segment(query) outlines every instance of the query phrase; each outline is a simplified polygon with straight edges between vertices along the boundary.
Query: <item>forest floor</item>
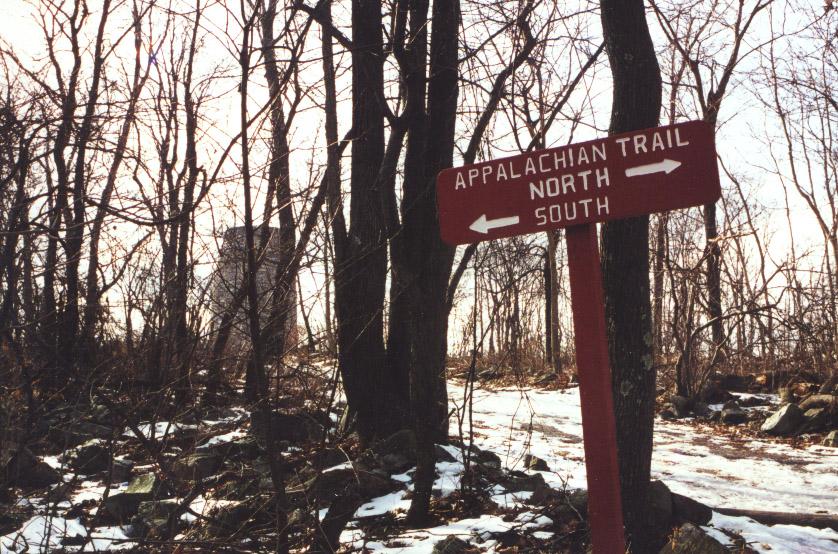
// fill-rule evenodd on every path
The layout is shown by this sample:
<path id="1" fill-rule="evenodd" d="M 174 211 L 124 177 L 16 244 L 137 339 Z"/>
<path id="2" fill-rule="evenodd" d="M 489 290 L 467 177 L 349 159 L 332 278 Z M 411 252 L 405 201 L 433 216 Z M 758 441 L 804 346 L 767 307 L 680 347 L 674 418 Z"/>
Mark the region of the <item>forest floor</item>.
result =
<path id="1" fill-rule="evenodd" d="M 412 493 L 412 469 L 403 468 L 388 478 L 398 486 L 363 503 L 340 536 L 342 551 L 389 554 L 430 554 L 444 539 L 465 541 L 457 552 L 585 552 L 587 541 L 584 525 L 562 516 L 544 500 L 542 483 L 568 497 L 587 487 L 578 388 L 489 386 L 475 388 L 470 418 L 463 400 L 464 383 L 454 380 L 449 382 L 452 445 L 472 440 L 482 454 L 500 462 L 503 484 L 482 478 L 482 494 L 467 496 L 461 490 L 466 448 L 444 445 L 437 452 L 447 460 L 438 462 L 433 509 L 435 524 L 425 529 L 407 529 L 403 523 Z M 732 426 L 687 419 L 669 421 L 656 417 L 652 478 L 663 481 L 671 490 L 712 507 L 833 515 L 838 516 L 838 449 L 818 445 L 804 437 L 781 439 L 767 437 L 747 425 Z M 108 470 L 90 471 L 87 476 L 71 469 L 66 453 L 52 451 L 38 457 L 60 473 L 62 482 L 51 487 L 14 489 L 11 504 L 14 517 L 4 513 L 0 528 L 0 554 L 118 550 L 133 549 L 138 552 L 266 551 L 266 543 L 249 538 L 217 550 L 196 528 L 219 522 L 225 510 L 240 503 L 208 489 L 192 495 L 174 538 L 156 542 L 147 536 L 139 540 L 130 522 L 96 517 L 105 494 L 115 496 L 128 490 L 130 478 L 160 470 L 139 455 L 130 472 L 107 487 Z M 838 552 L 838 531 L 789 525 L 764 526 L 749 518 L 726 516 L 716 512 L 703 530 L 737 552 L 798 554 Z M 137 428 L 142 434 L 171 435 L 169 460 L 183 458 L 197 443 L 206 449 L 241 442 L 249 433 L 250 417 L 244 406 L 231 406 L 220 416 L 184 424 L 160 421 Z M 113 452 L 129 452 L 135 433 L 127 429 L 111 447 Z M 247 474 L 251 467 L 225 460 L 224 471 Z M 334 464 L 326 472 L 354 471 L 354 466 L 347 462 Z M 284 455 L 304 459 L 306 450 L 291 446 Z M 759 395 L 763 404 L 778 404 L 777 396 Z M 196 438 L 189 443 L 176 440 L 180 434 Z M 182 500 L 183 490 L 168 495 Z"/>

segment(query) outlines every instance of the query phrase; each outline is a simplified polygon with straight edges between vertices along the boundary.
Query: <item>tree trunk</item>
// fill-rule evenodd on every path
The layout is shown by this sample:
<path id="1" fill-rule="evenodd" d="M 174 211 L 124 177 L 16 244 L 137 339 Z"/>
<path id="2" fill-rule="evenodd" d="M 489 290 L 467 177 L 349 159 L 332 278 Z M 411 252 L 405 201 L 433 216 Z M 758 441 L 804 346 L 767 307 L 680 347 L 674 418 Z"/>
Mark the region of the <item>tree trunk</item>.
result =
<path id="1" fill-rule="evenodd" d="M 635 552 L 650 552 L 656 546 L 657 532 L 647 521 L 646 497 L 650 477 L 655 393 L 655 373 L 653 363 L 649 268 L 648 216 L 603 223 L 601 240 L 603 284 L 616 419 L 624 518 L 627 533 Z M 609 134 L 618 134 L 657 126 L 661 104 L 661 79 L 654 48 L 648 29 L 642 0 L 603 0 L 601 7 L 602 25 L 613 78 L 613 100 Z"/>

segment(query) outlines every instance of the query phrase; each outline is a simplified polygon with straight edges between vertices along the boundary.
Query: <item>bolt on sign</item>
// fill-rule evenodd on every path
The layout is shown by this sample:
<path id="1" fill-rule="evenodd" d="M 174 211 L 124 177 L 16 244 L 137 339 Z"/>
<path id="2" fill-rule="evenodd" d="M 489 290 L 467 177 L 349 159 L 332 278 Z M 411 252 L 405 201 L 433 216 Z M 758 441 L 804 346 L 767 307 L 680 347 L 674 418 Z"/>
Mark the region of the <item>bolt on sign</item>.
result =
<path id="1" fill-rule="evenodd" d="M 641 131 L 445 170 L 440 173 L 437 182 L 440 227 L 443 240 L 451 244 L 464 244 L 490 239 L 508 237 L 565 227 L 655 213 L 712 203 L 721 196 L 712 127 L 704 122 L 695 121 Z"/>
<path id="2" fill-rule="evenodd" d="M 438 210 L 442 239 L 453 245 L 526 234 L 566 227 L 566 236 L 587 475 L 591 534 L 595 554 L 625 554 L 616 437 L 596 223 L 713 203 L 721 197 L 713 130 L 709 124 L 697 121 L 639 131 L 442 171 L 437 178 Z"/>

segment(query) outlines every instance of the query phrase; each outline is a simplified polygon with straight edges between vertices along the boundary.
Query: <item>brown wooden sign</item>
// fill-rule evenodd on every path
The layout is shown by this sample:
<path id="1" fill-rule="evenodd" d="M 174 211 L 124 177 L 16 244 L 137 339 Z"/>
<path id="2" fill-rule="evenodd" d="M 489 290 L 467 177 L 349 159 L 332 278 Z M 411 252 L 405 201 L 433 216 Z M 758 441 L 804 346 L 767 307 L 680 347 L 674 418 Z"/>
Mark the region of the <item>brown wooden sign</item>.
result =
<path id="1" fill-rule="evenodd" d="M 598 247 L 595 223 L 610 220 L 708 204 L 720 199 L 720 187 L 712 127 L 704 122 L 687 122 L 442 171 L 437 180 L 439 215 L 442 238 L 450 244 L 462 244 L 567 227 L 566 237 L 588 487 L 590 525 L 594 551 L 598 554 L 625 554 L 617 445 Z"/>
<path id="2" fill-rule="evenodd" d="M 661 212 L 712 203 L 721 198 L 712 126 L 700 120 L 615 136 L 446 170 L 440 173 L 437 182 L 440 227 L 443 240 L 451 244 L 464 244 L 490 239 L 514 236 L 587 223 L 591 223 Z"/>

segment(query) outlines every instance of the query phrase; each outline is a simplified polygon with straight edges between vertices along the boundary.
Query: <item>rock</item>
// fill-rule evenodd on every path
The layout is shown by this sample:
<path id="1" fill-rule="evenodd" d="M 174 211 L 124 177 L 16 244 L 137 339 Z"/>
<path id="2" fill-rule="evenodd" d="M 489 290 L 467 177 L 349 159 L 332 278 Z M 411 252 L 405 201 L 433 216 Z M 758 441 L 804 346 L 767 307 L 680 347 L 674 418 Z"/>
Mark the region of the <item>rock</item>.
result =
<path id="1" fill-rule="evenodd" d="M 802 414 L 796 404 L 786 404 L 765 421 L 761 427 L 761 431 L 774 435 L 787 435 L 791 434 L 799 428 L 802 418 Z"/>
<path id="2" fill-rule="evenodd" d="M 494 468 L 500 468 L 502 464 L 499 456 L 493 452 L 487 450 L 483 450 L 471 444 L 470 450 L 472 459 L 472 464 L 475 460 L 479 464 Z"/>
<path id="3" fill-rule="evenodd" d="M 399 488 L 399 484 L 389 478 L 355 467 L 332 470 L 321 473 L 306 482 L 296 486 L 290 486 L 286 488 L 286 495 L 299 498 L 303 495 L 310 496 L 318 489 L 321 498 L 333 498 L 339 496 L 348 486 L 356 486 L 363 497 L 373 498 L 385 495 Z"/>
<path id="4" fill-rule="evenodd" d="M 673 521 L 673 507 L 672 494 L 666 485 L 662 481 L 656 480 L 652 480 L 649 484 L 645 506 L 648 514 L 647 521 L 651 524 L 654 529 L 664 530 L 670 528 Z"/>
<path id="5" fill-rule="evenodd" d="M 584 489 L 579 489 L 573 491 L 567 495 L 568 502 L 574 510 L 583 516 L 586 516 L 588 511 L 588 492 Z"/>
<path id="6" fill-rule="evenodd" d="M 673 408 L 666 408 L 661 411 L 660 415 L 663 420 L 672 421 L 677 420 L 678 416 Z"/>
<path id="7" fill-rule="evenodd" d="M 697 417 L 706 417 L 710 415 L 710 410 L 708 404 L 704 402 L 695 402 L 693 406 L 692 411 Z"/>
<path id="8" fill-rule="evenodd" d="M 107 445 L 98 439 L 94 439 L 83 444 L 70 453 L 67 458 L 70 467 L 79 474 L 88 474 L 95 473 L 108 469 L 110 462 L 110 457 Z"/>
<path id="9" fill-rule="evenodd" d="M 503 485 L 507 492 L 512 493 L 526 491 L 534 491 L 538 488 L 546 485 L 543 475 L 539 473 L 531 475 L 521 472 L 512 472 L 510 476 L 511 480 Z"/>
<path id="10" fill-rule="evenodd" d="M 442 445 L 434 444 L 436 460 L 439 462 L 445 462 L 452 463 L 457 461 L 457 458 L 453 455 L 445 448 Z"/>
<path id="11" fill-rule="evenodd" d="M 748 421 L 748 413 L 744 411 L 736 405 L 734 407 L 722 409 L 720 420 L 723 423 L 734 425 L 744 423 Z"/>
<path id="12" fill-rule="evenodd" d="M 554 373 L 550 373 L 544 375 L 537 379 L 534 383 L 536 385 L 543 386 L 555 381 L 559 378 L 558 374 Z"/>
<path id="13" fill-rule="evenodd" d="M 171 469 L 175 477 L 182 480 L 197 481 L 211 476 L 218 470 L 221 465 L 222 460 L 221 456 L 211 453 L 198 453 L 182 457 L 176 460 Z"/>
<path id="14" fill-rule="evenodd" d="M 28 487 L 42 487 L 57 483 L 62 482 L 61 473 L 37 457 L 28 449 L 24 447 L 10 456 L 2 469 L 6 480 L 12 485 Z"/>
<path id="15" fill-rule="evenodd" d="M 384 470 L 390 474 L 400 474 L 405 472 L 409 469 L 414 466 L 414 463 L 409 460 L 401 454 L 388 454 L 381 457 L 380 461 Z"/>
<path id="16" fill-rule="evenodd" d="M 162 492 L 161 489 L 162 483 L 158 477 L 153 473 L 149 473 L 138 476 L 134 479 L 125 492 L 110 495 L 104 501 L 104 508 L 107 513 L 116 519 L 122 521 L 127 521 L 137 513 L 141 502 L 152 500 Z"/>
<path id="17" fill-rule="evenodd" d="M 274 412 L 271 417 L 271 431 L 277 441 L 285 440 L 296 444 L 305 443 L 320 437 L 323 432 L 323 427 L 316 422 L 302 415 L 291 414 Z M 265 432 L 262 419 L 258 410 L 254 410 L 251 414 L 251 429 L 256 437 L 265 437 Z"/>
<path id="18" fill-rule="evenodd" d="M 450 534 L 449 536 L 435 544 L 432 551 L 432 554 L 459 554 L 470 548 L 469 544 L 458 537 Z"/>
<path id="19" fill-rule="evenodd" d="M 524 458 L 524 465 L 526 469 L 537 471 L 550 471 L 548 464 L 544 460 L 533 455 L 527 454 Z"/>
<path id="20" fill-rule="evenodd" d="M 179 507 L 179 502 L 172 500 L 156 500 L 154 501 L 146 501 L 140 502 L 137 512 L 131 519 L 131 535 L 145 538 L 162 535 L 168 522 L 168 518 Z"/>
<path id="21" fill-rule="evenodd" d="M 720 422 L 721 420 L 721 411 L 716 410 L 712 410 L 707 419 L 712 422 Z"/>
<path id="22" fill-rule="evenodd" d="M 79 445 L 95 439 L 109 439 L 113 433 L 112 429 L 106 426 L 94 423 L 81 421 L 83 422 L 75 422 L 63 427 L 58 426 L 50 428 L 47 438 L 63 447 L 66 446 L 71 447 Z"/>
<path id="23" fill-rule="evenodd" d="M 134 466 L 134 462 L 126 459 L 118 459 L 114 458 L 111 468 L 111 483 L 120 483 L 129 480 L 131 472 Z"/>
<path id="24" fill-rule="evenodd" d="M 794 394 L 791 388 L 787 387 L 781 387 L 778 391 L 780 397 L 781 403 L 787 404 L 794 403 L 795 399 Z"/>
<path id="25" fill-rule="evenodd" d="M 806 411 L 803 415 L 803 417 L 807 431 L 814 432 L 821 430 L 827 424 L 829 416 L 828 408 L 813 408 Z"/>
<path id="26" fill-rule="evenodd" d="M 818 394 L 826 395 L 831 394 L 838 394 L 838 373 L 834 373 L 834 374 L 827 378 L 821 386 L 818 392 Z"/>
<path id="27" fill-rule="evenodd" d="M 550 505 L 555 506 L 565 497 L 561 492 L 554 489 L 545 483 L 540 484 L 537 484 L 528 502 L 533 505 L 538 506 L 546 506 Z M 543 478 L 541 474 L 535 474 L 530 477 L 541 477 L 543 482 Z"/>
<path id="28" fill-rule="evenodd" d="M 262 449 L 257 441 L 252 437 L 245 437 L 226 442 L 219 442 L 201 445 L 196 448 L 196 453 L 203 454 L 214 454 L 226 458 L 252 460 L 262 455 Z"/>
<path id="29" fill-rule="evenodd" d="M 416 444 L 414 432 L 408 430 L 401 430 L 373 446 L 370 451 L 379 456 L 384 456 L 390 454 L 398 454 L 403 456 L 408 459 L 415 459 L 415 453 Z"/>
<path id="30" fill-rule="evenodd" d="M 829 447 L 838 447 L 838 431 L 834 430 L 827 435 L 822 444 Z"/>
<path id="31" fill-rule="evenodd" d="M 691 403 L 689 399 L 685 397 L 674 394 L 672 394 L 668 399 L 667 403 L 676 408 L 680 410 L 686 412 L 689 408 Z"/>
<path id="32" fill-rule="evenodd" d="M 708 535 L 698 527 L 690 523 L 685 523 L 677 530 L 671 540 L 660 552 L 660 554 L 730 554 L 730 551 L 718 541 Z"/>
<path id="33" fill-rule="evenodd" d="M 478 379 L 483 380 L 491 380 L 497 377 L 497 370 L 489 368 L 491 369 L 486 369 L 481 371 L 476 375 Z"/>
<path id="34" fill-rule="evenodd" d="M 723 405 L 723 410 L 728 410 L 726 409 L 734 410 L 741 409 L 741 406 L 739 404 L 737 399 L 731 399 L 726 401 Z"/>
<path id="35" fill-rule="evenodd" d="M 679 524 L 687 523 L 691 523 L 695 525 L 707 525 L 712 518 L 712 509 L 704 504 L 688 497 L 675 493 L 671 493 L 672 500 L 673 516 Z"/>

